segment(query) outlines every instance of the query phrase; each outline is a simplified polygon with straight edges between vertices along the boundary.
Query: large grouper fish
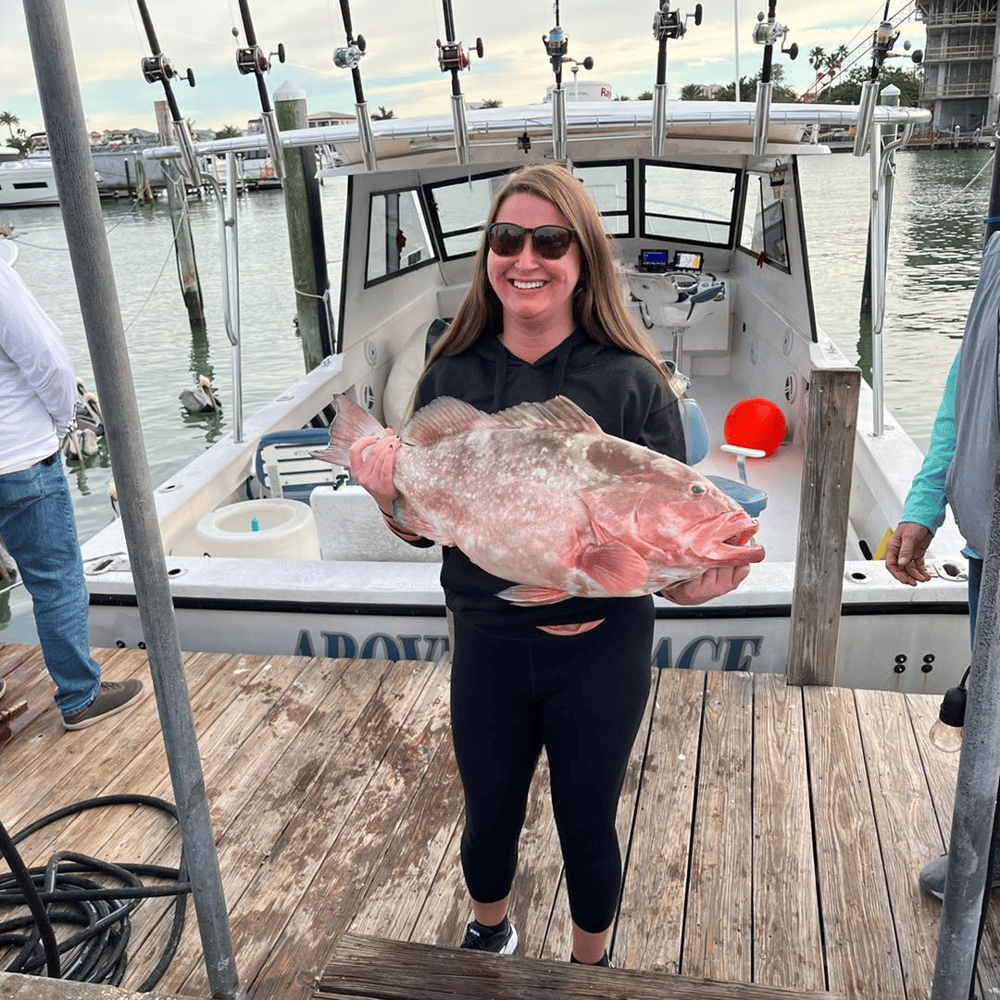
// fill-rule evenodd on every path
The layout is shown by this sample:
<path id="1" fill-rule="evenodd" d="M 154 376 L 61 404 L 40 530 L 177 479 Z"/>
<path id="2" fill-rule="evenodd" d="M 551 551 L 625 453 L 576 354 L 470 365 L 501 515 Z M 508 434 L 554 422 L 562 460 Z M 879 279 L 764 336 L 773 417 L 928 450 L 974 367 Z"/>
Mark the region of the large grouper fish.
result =
<path id="1" fill-rule="evenodd" d="M 731 499 L 687 465 L 649 449 L 604 433 L 596 421 L 570 400 L 559 395 L 543 403 L 523 403 L 490 416 L 455 398 L 439 397 L 415 413 L 402 425 L 392 482 L 401 495 L 394 503 L 392 519 L 404 529 L 444 545 L 456 546 L 483 570 L 516 584 L 498 595 L 519 606 L 551 604 L 572 597 L 640 596 L 700 575 L 712 567 L 757 563 L 765 557 L 764 549 L 752 541 L 758 525 Z M 359 438 L 388 434 L 375 418 L 344 395 L 334 397 L 336 416 L 330 428 L 330 447 L 316 456 L 349 469 L 349 449 Z"/>

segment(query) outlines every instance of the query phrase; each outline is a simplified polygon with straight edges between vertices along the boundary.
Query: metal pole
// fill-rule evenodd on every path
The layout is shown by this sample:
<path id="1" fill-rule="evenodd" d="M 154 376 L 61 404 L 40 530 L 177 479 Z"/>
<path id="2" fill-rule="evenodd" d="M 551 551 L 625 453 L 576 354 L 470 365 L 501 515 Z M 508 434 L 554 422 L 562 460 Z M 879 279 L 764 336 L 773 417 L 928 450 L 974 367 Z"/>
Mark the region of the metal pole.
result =
<path id="1" fill-rule="evenodd" d="M 121 512 L 184 845 L 212 996 L 221 1000 L 233 1000 L 246 996 L 239 984 L 187 688 L 129 362 L 92 163 L 64 0 L 24 0 L 24 9 L 40 101 L 51 150 L 60 203 L 98 393 L 101 397 L 113 471 L 121 500 Z"/>
<path id="2" fill-rule="evenodd" d="M 987 876 L 994 814 L 997 807 L 997 777 L 1000 772 L 1000 731 L 995 723 L 1000 714 L 1000 623 L 998 619 L 998 579 L 1000 575 L 1000 471 L 995 479 L 993 508 L 987 555 L 983 572 L 954 805 L 948 863 L 931 1000 L 967 1000 L 971 995 L 981 910 Z"/>

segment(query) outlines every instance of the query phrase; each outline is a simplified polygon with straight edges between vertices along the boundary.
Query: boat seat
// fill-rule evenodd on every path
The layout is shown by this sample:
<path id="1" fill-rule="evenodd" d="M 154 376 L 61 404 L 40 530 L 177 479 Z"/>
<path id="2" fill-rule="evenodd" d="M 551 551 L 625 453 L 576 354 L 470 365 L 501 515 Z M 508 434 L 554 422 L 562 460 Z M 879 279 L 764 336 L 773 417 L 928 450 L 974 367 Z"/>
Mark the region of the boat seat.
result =
<path id="1" fill-rule="evenodd" d="M 317 486 L 333 484 L 339 480 L 346 481 L 347 475 L 343 469 L 313 456 L 313 452 L 324 449 L 329 442 L 328 429 L 311 427 L 273 432 L 262 436 L 258 444 L 254 462 L 254 476 L 258 483 L 259 495 L 263 497 L 282 497 L 310 503 L 310 494 Z M 251 481 L 247 482 L 247 493 L 251 497 Z"/>
<path id="2" fill-rule="evenodd" d="M 765 451 L 723 444 L 720 449 L 735 455 L 739 481 L 713 474 L 704 476 L 713 484 L 743 508 L 750 517 L 758 517 L 767 505 L 767 492 L 748 485 L 745 463 L 747 457 L 765 458 Z M 693 466 L 705 459 L 709 449 L 709 437 L 706 419 L 696 400 L 685 397 L 680 400 L 686 445 L 686 464 Z"/>
<path id="3" fill-rule="evenodd" d="M 386 425 L 398 431 L 407 412 L 418 380 L 423 370 L 426 359 L 433 345 L 447 327 L 448 322 L 437 317 L 429 325 L 420 323 L 400 352 L 396 355 L 383 392 L 382 404 Z"/>

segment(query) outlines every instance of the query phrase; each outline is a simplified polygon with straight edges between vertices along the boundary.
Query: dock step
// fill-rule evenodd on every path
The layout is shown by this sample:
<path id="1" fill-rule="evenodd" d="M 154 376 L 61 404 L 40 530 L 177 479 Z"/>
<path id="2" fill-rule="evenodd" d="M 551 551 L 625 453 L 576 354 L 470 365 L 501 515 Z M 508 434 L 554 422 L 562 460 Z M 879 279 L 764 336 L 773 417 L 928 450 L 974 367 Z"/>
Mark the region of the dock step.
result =
<path id="1" fill-rule="evenodd" d="M 830 993 L 808 993 L 759 985 L 731 983 L 638 970 L 597 968 L 555 961 L 501 956 L 351 934 L 342 935 L 314 993 L 314 1000 L 498 1000 L 561 1000 L 584 997 L 590 1000 L 609 1000 L 627 997 L 631 1000 L 825 1000 L 836 997 Z"/>

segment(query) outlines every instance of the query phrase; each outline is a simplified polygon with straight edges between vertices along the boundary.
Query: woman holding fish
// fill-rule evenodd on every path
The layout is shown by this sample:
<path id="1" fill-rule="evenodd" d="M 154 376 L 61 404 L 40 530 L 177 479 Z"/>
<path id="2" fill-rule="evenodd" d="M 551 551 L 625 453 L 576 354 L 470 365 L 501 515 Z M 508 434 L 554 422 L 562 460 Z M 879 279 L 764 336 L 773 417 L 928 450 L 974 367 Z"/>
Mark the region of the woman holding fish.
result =
<path id="1" fill-rule="evenodd" d="M 697 604 L 735 589 L 764 551 L 748 543 L 756 525 L 688 467 L 677 398 L 664 377 L 657 351 L 626 313 L 600 216 L 582 184 L 562 167 L 546 164 L 515 173 L 494 199 L 466 298 L 446 333 L 436 343 L 417 387 L 413 414 L 398 437 L 341 408 L 331 431 L 331 447 L 377 501 L 392 531 L 415 544 L 444 543 L 442 583 L 454 620 L 451 709 L 455 752 L 465 794 L 466 822 L 460 853 L 474 913 L 462 946 L 509 955 L 518 942 L 507 912 L 530 784 L 543 746 L 549 761 L 553 808 L 562 847 L 573 926 L 572 962 L 608 965 L 607 943 L 620 892 L 621 860 L 614 821 L 626 767 L 648 696 L 654 613 L 652 591 L 678 604 Z"/>

